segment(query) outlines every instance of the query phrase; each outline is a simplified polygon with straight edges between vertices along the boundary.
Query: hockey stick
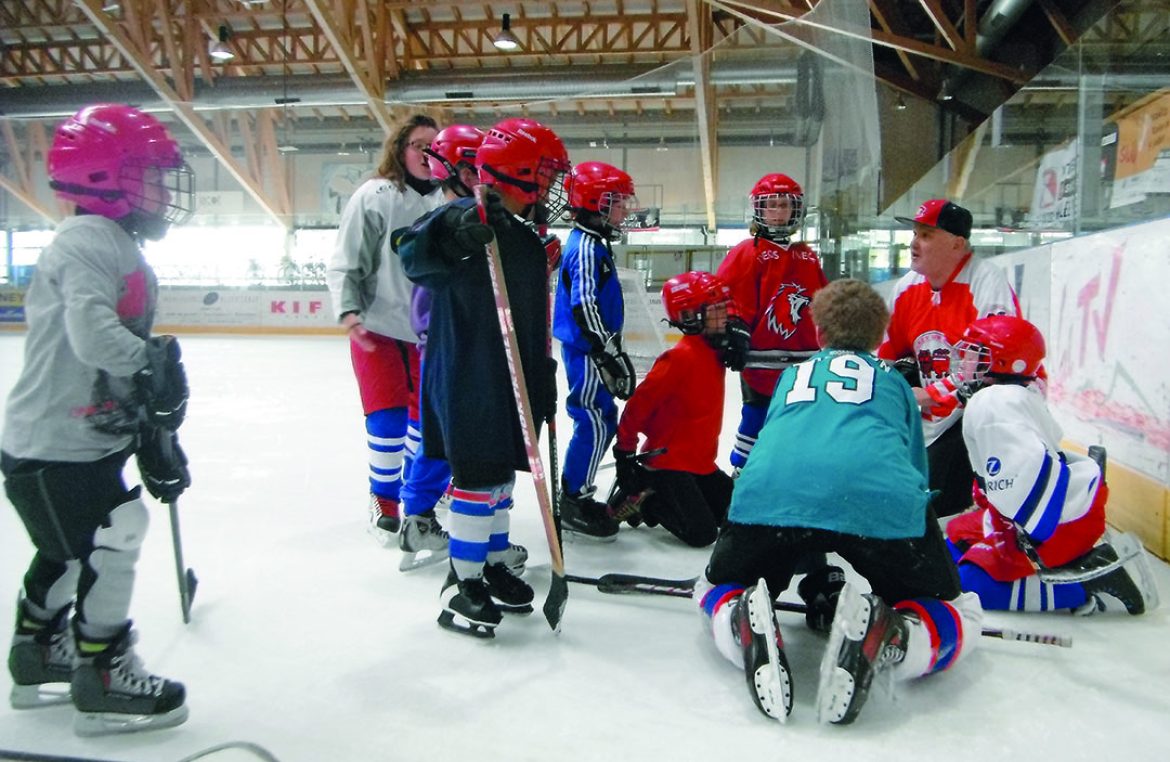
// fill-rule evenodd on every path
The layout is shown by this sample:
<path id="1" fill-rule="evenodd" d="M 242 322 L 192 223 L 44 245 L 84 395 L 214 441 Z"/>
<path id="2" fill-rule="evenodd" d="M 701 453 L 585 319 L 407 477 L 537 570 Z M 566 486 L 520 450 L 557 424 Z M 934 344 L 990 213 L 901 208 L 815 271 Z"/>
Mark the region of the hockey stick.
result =
<path id="1" fill-rule="evenodd" d="M 820 350 L 803 350 L 799 351 L 777 350 L 754 350 L 747 352 L 745 369 L 762 369 L 781 370 L 793 365 L 804 361 L 816 354 Z"/>
<path id="2" fill-rule="evenodd" d="M 546 619 L 554 632 L 559 633 L 568 594 L 562 551 L 556 527 L 556 521 L 540 456 L 528 391 L 522 372 L 519 351 L 501 259 L 493 232 L 493 239 L 485 245 L 497 315 L 505 348 L 511 383 L 518 410 L 527 458 L 534 482 L 550 553 L 552 576 L 549 592 L 543 607 Z M 475 187 L 475 196 L 481 222 L 487 224 L 485 189 L 481 184 Z"/>
<path id="3" fill-rule="evenodd" d="M 172 540 L 182 613 L 184 624 L 190 624 L 190 612 L 198 582 L 193 569 L 184 566 L 178 510 L 178 503 L 177 498 L 168 503 L 170 519 Z"/>
<path id="4" fill-rule="evenodd" d="M 644 594 L 688 598 L 692 597 L 698 577 L 682 579 L 666 579 L 627 574 L 609 573 L 597 578 L 566 574 L 567 581 L 594 586 L 600 592 L 608 594 Z M 1010 629 L 983 628 L 981 634 L 986 637 L 1056 646 L 1066 648 L 1072 648 L 1072 637 L 1050 634 L 1022 632 Z M 802 603 L 774 601 L 774 610 L 804 614 L 809 607 Z"/>
<path id="5" fill-rule="evenodd" d="M 651 458 L 661 455 L 667 452 L 667 447 L 660 447 L 639 454 L 635 456 L 635 461 L 640 464 Z M 611 469 L 616 467 L 616 461 L 608 461 L 599 465 L 597 470 L 599 471 Z"/>

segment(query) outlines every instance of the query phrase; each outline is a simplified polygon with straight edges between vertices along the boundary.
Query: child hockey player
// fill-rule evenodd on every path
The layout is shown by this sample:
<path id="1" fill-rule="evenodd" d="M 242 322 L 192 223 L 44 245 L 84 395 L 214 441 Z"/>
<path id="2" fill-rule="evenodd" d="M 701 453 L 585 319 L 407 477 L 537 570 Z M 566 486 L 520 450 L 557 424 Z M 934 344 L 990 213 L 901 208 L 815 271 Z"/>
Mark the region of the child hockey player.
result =
<path id="1" fill-rule="evenodd" d="M 1120 610 L 1136 616 L 1156 606 L 1158 598 L 1152 571 L 1139 539 L 1120 533 L 1103 542 L 1108 491 L 1100 466 L 1090 458 L 1060 449 L 1061 430 L 1048 411 L 1043 396 L 1032 385 L 1046 352 L 1043 336 L 1033 324 L 1016 316 L 996 315 L 973 321 L 957 345 L 961 388 L 975 389 L 965 408 L 962 431 L 975 477 L 974 498 L 980 510 L 958 515 L 947 524 L 948 542 L 956 559 L 963 588 L 978 594 L 985 609 L 1033 611 L 1072 609 L 1081 614 Z M 1088 577 L 1084 581 L 1053 584 L 1039 577 L 1022 544 L 1049 570 Z"/>
<path id="2" fill-rule="evenodd" d="M 632 178 L 622 170 L 602 162 L 586 162 L 575 166 L 566 181 L 573 224 L 564 249 L 556 289 L 553 334 L 561 342 L 562 356 L 569 386 L 566 408 L 575 425 L 564 458 L 559 514 L 563 530 L 588 538 L 609 542 L 616 538 L 618 526 L 607 513 L 605 505 L 593 499 L 596 470 L 617 429 L 617 408 L 613 398 L 629 399 L 636 383 L 634 367 L 623 348 L 624 303 L 610 242 L 620 239 L 622 225 L 637 205 Z"/>
<path id="3" fill-rule="evenodd" d="M 868 580 L 873 592 L 865 595 L 850 581 L 825 585 L 813 596 L 800 591 L 810 604 L 810 624 L 819 614 L 832 621 L 816 699 L 821 722 L 852 723 L 866 701 L 873 676 L 889 668 L 898 680 L 948 669 L 978 641 L 982 614 L 976 595 L 963 592 L 929 501 L 924 444 L 918 408 L 911 390 L 898 373 L 871 354 L 881 340 L 888 314 L 881 297 L 865 283 L 841 279 L 826 286 L 813 298 L 812 313 L 823 350 L 782 374 L 756 447 L 737 482 L 728 516 L 695 594 L 710 622 L 718 650 L 745 670 L 748 687 L 759 710 L 783 722 L 791 710 L 793 686 L 772 606 L 774 595 L 787 588 L 797 565 L 807 554 L 837 552 Z"/>
<path id="4" fill-rule="evenodd" d="M 351 358 L 361 397 L 367 435 L 370 495 L 370 532 L 383 545 L 389 545 L 400 528 L 400 494 L 407 450 L 409 408 L 417 404 L 418 356 L 409 312 L 412 286 L 391 246 L 391 232 L 410 224 L 442 203 L 442 195 L 432 179 L 425 151 L 438 132 L 434 120 L 422 114 L 411 117 L 386 141 L 377 174 L 362 184 L 349 200 L 342 212 L 335 249 L 326 274 L 335 313 L 349 333 Z"/>
<path id="5" fill-rule="evenodd" d="M 172 503 L 191 482 L 175 433 L 184 415 L 188 388 L 174 337 L 151 337 L 158 284 L 140 249 L 143 239 L 161 240 L 171 225 L 185 221 L 193 210 L 193 175 L 174 139 L 156 118 L 128 106 L 105 104 L 86 107 L 58 127 L 48 158 L 49 181 L 59 198 L 76 205 L 77 214 L 59 225 L 54 238 L 37 259 L 37 274 L 26 297 L 27 333 L 23 368 L 8 401 L 0 458 L 6 493 L 27 530 L 36 552 L 24 578 L 8 664 L 14 685 L 10 702 L 19 709 L 70 699 L 78 711 L 74 731 L 86 735 L 174 726 L 188 718 L 184 685 L 147 672 L 134 652 L 136 634 L 128 617 L 137 561 L 149 520 L 139 487 L 127 490 L 121 471 L 134 450 L 144 483 L 155 497 Z M 49 694 L 48 685 L 68 683 L 71 691 Z"/>
<path id="6" fill-rule="evenodd" d="M 659 357 L 622 411 L 614 451 L 619 489 L 610 505 L 612 511 L 639 505 L 627 513 L 614 513 L 617 519 L 661 525 L 689 546 L 710 546 L 727 514 L 734 481 L 715 464 L 723 416 L 725 375 L 719 352 L 725 338 L 729 295 L 725 285 L 708 272 L 692 271 L 669 279 L 661 291 L 668 322 L 684 334 L 680 342 Z M 635 461 L 639 435 L 646 435 L 643 451 L 665 449 L 643 466 Z"/>
<path id="7" fill-rule="evenodd" d="M 426 374 L 423 380 L 422 431 L 426 455 L 446 458 L 452 470 L 453 498 L 450 508 L 450 573 L 442 588 L 440 626 L 481 637 L 492 637 L 504 611 L 526 614 L 532 610 L 533 591 L 504 564 L 508 541 L 510 499 L 516 471 L 529 468 L 484 249 L 494 232 L 500 251 L 520 353 L 521 368 L 537 423 L 555 403 L 555 379 L 547 359 L 547 264 L 545 248 L 527 221 L 543 224 L 564 210 L 561 177 L 570 168 L 563 144 L 551 129 L 529 119 L 506 119 L 489 130 L 475 157 L 479 180 L 492 189 L 487 198 L 488 225 L 481 224 L 474 200 L 460 198 L 422 219 L 400 238 L 399 249 L 408 277 L 432 291 L 433 299 L 428 333 Z"/>
<path id="8" fill-rule="evenodd" d="M 407 462 L 409 470 L 404 479 L 401 494 L 404 516 L 402 528 L 398 538 L 403 555 L 399 570 L 406 571 L 446 560 L 448 556 L 449 535 L 441 526 L 435 514 L 435 506 L 449 491 L 451 471 L 445 460 L 428 456 L 420 446 Z M 452 125 L 440 131 L 426 151 L 432 178 L 441 184 L 446 202 L 461 198 L 470 198 L 476 181 L 475 155 L 485 133 L 471 125 Z M 411 313 L 412 326 L 417 334 L 420 362 L 420 376 L 424 375 L 427 336 L 431 304 L 431 293 L 426 288 L 416 285 L 412 294 Z M 512 543 L 505 554 L 505 563 L 518 575 L 523 573 L 527 557 L 527 549 Z M 413 430 L 415 438 L 421 438 L 421 427 L 417 411 L 408 423 L 408 432 Z M 397 237 L 404 229 L 396 232 L 394 244 L 397 252 Z"/>
<path id="9" fill-rule="evenodd" d="M 774 173 L 761 177 L 749 193 L 752 210 L 751 237 L 732 248 L 716 273 L 730 289 L 737 314 L 729 318 L 724 361 L 731 370 L 740 371 L 743 405 L 736 443 L 731 456 L 732 474 L 738 474 L 756 441 L 781 369 L 744 369 L 748 349 L 781 351 L 800 357 L 810 356 L 817 348 L 814 328 L 807 318 L 809 305 L 814 295 L 827 281 L 816 254 L 807 244 L 789 240 L 801 227 L 805 212 L 803 192 L 799 184 L 786 175 Z"/>

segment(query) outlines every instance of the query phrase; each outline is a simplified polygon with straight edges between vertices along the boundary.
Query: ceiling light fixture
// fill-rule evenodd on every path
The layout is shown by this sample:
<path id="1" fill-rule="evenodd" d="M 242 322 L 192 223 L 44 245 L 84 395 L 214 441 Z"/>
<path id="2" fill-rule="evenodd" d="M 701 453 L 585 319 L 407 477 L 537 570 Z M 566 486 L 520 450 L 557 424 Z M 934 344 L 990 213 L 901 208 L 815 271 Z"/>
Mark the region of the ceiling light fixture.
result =
<path id="1" fill-rule="evenodd" d="M 950 80 L 944 80 L 941 86 L 938 96 L 939 100 L 944 101 L 949 101 L 954 99 L 954 95 L 951 91 Z"/>
<path id="2" fill-rule="evenodd" d="M 209 54 L 213 61 L 219 63 L 225 63 L 235 58 L 235 54 L 227 45 L 230 35 L 227 25 L 220 25 L 218 32 L 218 40 L 214 40 L 209 47 Z"/>
<path id="3" fill-rule="evenodd" d="M 493 44 L 497 49 L 508 52 L 516 50 L 521 47 L 520 42 L 510 30 L 510 14 L 505 12 L 502 16 L 502 27 L 492 40 Z"/>
<path id="4" fill-rule="evenodd" d="M 907 104 L 904 99 L 902 94 L 900 92 L 897 96 L 896 101 L 894 106 L 895 110 L 899 111 L 903 111 L 907 109 Z"/>
<path id="5" fill-rule="evenodd" d="M 664 152 L 668 151 L 668 146 L 666 145 L 664 136 L 659 138 L 661 139 L 655 149 L 658 152 Z"/>

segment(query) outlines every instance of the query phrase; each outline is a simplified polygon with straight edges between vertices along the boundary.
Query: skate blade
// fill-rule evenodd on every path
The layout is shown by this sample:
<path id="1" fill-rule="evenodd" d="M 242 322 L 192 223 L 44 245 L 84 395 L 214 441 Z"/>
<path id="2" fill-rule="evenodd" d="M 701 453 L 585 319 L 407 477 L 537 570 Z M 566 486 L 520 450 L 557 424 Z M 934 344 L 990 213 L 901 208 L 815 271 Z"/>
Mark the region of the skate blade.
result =
<path id="1" fill-rule="evenodd" d="M 89 737 L 138 732 L 173 727 L 181 724 L 187 720 L 189 713 L 188 708 L 185 704 L 169 712 L 156 715 L 128 714 L 112 712 L 80 712 L 74 720 L 74 731 L 77 736 Z"/>
<path id="2" fill-rule="evenodd" d="M 39 708 L 62 704 L 71 702 L 70 684 L 66 682 L 23 686 L 14 684 L 10 694 L 10 704 L 13 708 L 18 710 Z"/>
<path id="3" fill-rule="evenodd" d="M 1135 576 L 1132 572 L 1136 572 L 1134 582 L 1142 596 L 1144 605 L 1144 612 L 1148 613 L 1159 606 L 1160 601 L 1157 584 L 1146 552 L 1140 540 L 1135 536 L 1129 533 L 1116 533 L 1113 537 L 1113 546 L 1119 558 L 1125 559 L 1124 566 L 1131 574 L 1131 578 Z"/>
<path id="4" fill-rule="evenodd" d="M 498 609 L 504 614 L 521 615 L 528 615 L 534 612 L 533 604 L 527 604 L 515 606 L 510 606 L 501 602 L 497 599 L 493 599 Z"/>
<path id="5" fill-rule="evenodd" d="M 836 612 L 830 629 L 829 638 L 821 663 L 817 695 L 817 712 L 818 722 L 840 724 L 849 710 L 855 689 L 853 676 L 838 665 L 840 654 L 846 640 L 859 641 L 865 636 L 869 619 L 869 603 L 852 584 L 847 582 L 840 592 Z"/>
<path id="6" fill-rule="evenodd" d="M 494 627 L 468 620 L 449 611 L 442 611 L 437 620 L 439 625 L 444 629 L 461 634 L 483 639 L 491 639 L 495 637 Z"/>
<path id="7" fill-rule="evenodd" d="M 405 551 L 399 565 L 399 570 L 403 572 L 407 572 L 433 565 L 446 561 L 449 557 L 449 551 L 445 550 L 438 551 L 428 550 L 420 550 L 422 551 L 411 552 Z"/>
<path id="8" fill-rule="evenodd" d="M 581 539 L 595 543 L 612 543 L 616 541 L 617 537 L 616 533 L 609 536 L 598 536 L 579 531 L 567 526 L 562 526 L 563 532 L 567 539 Z"/>
<path id="9" fill-rule="evenodd" d="M 781 661 L 771 597 L 765 581 L 761 577 L 748 603 L 749 622 L 753 631 L 764 637 L 769 662 L 759 667 L 754 673 L 753 680 L 759 707 L 765 714 L 785 724 L 792 709 L 792 694 L 790 678 L 785 665 Z"/>
<path id="10" fill-rule="evenodd" d="M 381 547 L 386 548 L 395 547 L 397 543 L 397 537 L 396 533 L 392 533 L 377 527 L 372 524 L 367 524 L 367 531 Z"/>

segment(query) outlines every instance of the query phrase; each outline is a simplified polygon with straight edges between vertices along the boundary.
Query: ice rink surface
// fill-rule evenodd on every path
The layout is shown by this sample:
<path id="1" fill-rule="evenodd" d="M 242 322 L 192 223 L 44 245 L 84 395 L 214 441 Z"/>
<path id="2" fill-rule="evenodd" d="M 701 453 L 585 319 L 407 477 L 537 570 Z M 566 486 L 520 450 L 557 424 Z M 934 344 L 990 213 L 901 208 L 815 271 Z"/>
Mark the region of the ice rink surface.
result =
<path id="1" fill-rule="evenodd" d="M 149 669 L 187 684 L 190 720 L 176 729 L 84 740 L 73 735 L 69 705 L 19 712 L 0 701 L 0 749 L 106 760 L 172 762 L 230 740 L 261 744 L 282 762 L 462 759 L 558 762 L 630 760 L 808 760 L 949 759 L 1166 760 L 1170 754 L 1170 621 L 1166 606 L 1143 617 L 988 614 L 986 625 L 1072 636 L 1073 649 L 979 638 L 977 649 L 950 671 L 873 695 L 854 726 L 817 725 L 814 698 L 823 638 L 808 631 L 800 615 L 779 615 L 794 678 L 795 708 L 787 726 L 766 719 L 753 705 L 742 673 L 717 654 L 694 604 L 679 598 L 606 596 L 573 584 L 560 636 L 554 636 L 541 615 L 506 619 L 492 642 L 441 631 L 435 623 L 445 564 L 401 574 L 398 549 L 380 549 L 366 532 L 366 460 L 361 413 L 344 338 L 185 337 L 181 338 L 192 391 L 189 413 L 180 435 L 195 483 L 180 500 L 186 562 L 200 578 L 190 626 L 181 622 L 166 508 L 156 504 L 140 564 L 132 614 L 141 637 L 138 650 Z M 615 544 L 566 543 L 569 572 L 588 576 L 617 570 L 668 577 L 700 574 L 709 551 L 686 548 L 662 530 L 624 528 Z M 530 477 L 518 477 L 512 539 L 530 548 L 528 579 L 542 602 L 549 586 L 548 554 Z M 32 549 L 14 512 L 5 500 L 0 515 L 0 614 L 9 617 Z M 6 399 L 22 361 L 23 334 L 0 334 L 0 391 Z M 725 464 L 738 418 L 738 386 L 729 382 L 721 460 Z M 1170 568 L 1155 560 L 1163 601 L 1170 599 Z M 214 760 L 256 759 L 238 750 L 208 756 Z M 570 423 L 563 413 L 558 425 L 563 454 Z M 2 670 L 0 690 L 6 698 L 12 682 Z M 613 475 L 602 471 L 602 492 Z"/>

